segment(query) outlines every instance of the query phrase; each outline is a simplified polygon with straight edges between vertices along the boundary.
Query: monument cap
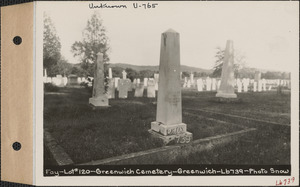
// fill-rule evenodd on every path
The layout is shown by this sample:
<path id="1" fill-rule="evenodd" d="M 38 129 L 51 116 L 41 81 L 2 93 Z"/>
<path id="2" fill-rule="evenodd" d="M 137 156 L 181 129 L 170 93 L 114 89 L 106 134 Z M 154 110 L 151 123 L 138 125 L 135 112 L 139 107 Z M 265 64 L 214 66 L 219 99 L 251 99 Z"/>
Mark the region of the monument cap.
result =
<path id="1" fill-rule="evenodd" d="M 174 30 L 170 28 L 171 29 L 169 29 L 163 33 L 179 33 Z"/>

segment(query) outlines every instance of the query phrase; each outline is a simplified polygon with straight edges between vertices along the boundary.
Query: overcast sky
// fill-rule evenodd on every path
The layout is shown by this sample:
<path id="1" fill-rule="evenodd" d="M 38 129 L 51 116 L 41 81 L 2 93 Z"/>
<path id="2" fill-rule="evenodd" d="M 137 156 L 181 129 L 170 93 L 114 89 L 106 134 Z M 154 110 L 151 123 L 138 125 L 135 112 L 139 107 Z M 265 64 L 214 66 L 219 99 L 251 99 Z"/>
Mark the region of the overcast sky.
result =
<path id="1" fill-rule="evenodd" d="M 191 66 L 209 69 L 213 67 L 215 59 L 216 47 L 220 47 L 224 48 L 226 44 L 226 40 L 230 39 L 234 41 L 234 48 L 246 56 L 246 66 L 256 68 L 285 71 L 289 71 L 293 68 L 293 64 L 299 63 L 299 2 L 182 2 L 158 2 L 155 8 L 149 9 L 140 8 L 136 9 L 133 6 L 133 2 L 106 2 L 107 5 L 126 5 L 127 9 L 89 9 L 89 2 L 40 2 L 37 5 L 49 14 L 56 28 L 62 44 L 62 55 L 71 63 L 80 63 L 71 52 L 71 46 L 74 42 L 82 40 L 82 32 L 94 11 L 99 11 L 103 19 L 103 23 L 106 28 L 112 50 L 110 54 L 111 63 L 125 63 L 137 65 L 159 65 L 160 41 L 161 33 L 171 28 L 180 33 L 181 64 Z M 101 2 L 90 2 L 98 6 Z M 137 2 L 140 4 L 146 3 L 144 2 Z"/>

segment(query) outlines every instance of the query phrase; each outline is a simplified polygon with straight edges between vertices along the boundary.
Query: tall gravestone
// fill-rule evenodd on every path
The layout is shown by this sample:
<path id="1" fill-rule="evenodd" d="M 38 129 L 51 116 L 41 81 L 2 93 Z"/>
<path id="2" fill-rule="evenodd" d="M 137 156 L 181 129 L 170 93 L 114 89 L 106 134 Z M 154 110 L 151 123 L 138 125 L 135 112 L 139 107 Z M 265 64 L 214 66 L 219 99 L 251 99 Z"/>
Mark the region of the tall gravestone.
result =
<path id="1" fill-rule="evenodd" d="M 194 75 L 191 71 L 190 78 L 190 79 L 192 86 L 194 83 Z"/>
<path id="2" fill-rule="evenodd" d="M 144 83 L 137 83 L 134 94 L 134 97 L 143 97 L 144 89 Z"/>
<path id="3" fill-rule="evenodd" d="M 133 82 L 132 84 L 131 79 L 125 79 L 127 80 L 126 84 L 127 82 L 128 91 L 130 91 L 130 93 L 133 89 Z"/>
<path id="4" fill-rule="evenodd" d="M 156 97 L 155 86 L 155 80 L 153 79 L 149 79 L 147 83 L 147 97 L 150 98 L 154 98 Z"/>
<path id="5" fill-rule="evenodd" d="M 65 86 L 63 80 L 63 76 L 61 75 L 56 75 L 56 77 L 58 81 L 58 86 L 61 87 Z M 80 83 L 80 82 L 79 81 L 79 83 Z"/>
<path id="6" fill-rule="evenodd" d="M 109 76 L 109 79 L 112 79 L 113 78 L 112 73 L 112 69 L 110 67 L 108 71 L 109 73 L 108 72 Z"/>
<path id="7" fill-rule="evenodd" d="M 255 80 L 257 83 L 260 79 L 261 81 L 261 72 L 259 71 L 255 71 Z"/>
<path id="8" fill-rule="evenodd" d="M 119 80 L 118 86 L 119 90 L 118 94 L 119 92 L 119 98 L 127 98 L 128 96 L 128 82 L 130 82 L 126 79 L 119 79 L 118 82 Z"/>
<path id="9" fill-rule="evenodd" d="M 212 86 L 211 90 L 215 91 L 216 89 L 217 91 L 217 87 L 216 78 L 212 78 Z"/>
<path id="10" fill-rule="evenodd" d="M 253 82 L 253 92 L 257 92 L 257 82 Z"/>
<path id="11" fill-rule="evenodd" d="M 197 90 L 199 91 L 203 91 L 203 82 L 201 78 L 200 78 L 198 79 L 197 80 Z"/>
<path id="12" fill-rule="evenodd" d="M 145 87 L 147 87 L 148 79 L 149 78 L 144 78 L 144 81 L 143 82 Z"/>
<path id="13" fill-rule="evenodd" d="M 191 88 L 191 80 L 188 80 L 187 83 L 187 88 Z"/>
<path id="14" fill-rule="evenodd" d="M 132 88 L 135 89 L 136 88 L 137 80 L 138 79 L 134 79 L 133 81 Z"/>
<path id="15" fill-rule="evenodd" d="M 92 98 L 89 99 L 89 103 L 94 106 L 109 106 L 108 103 L 108 98 L 106 94 L 105 93 L 104 74 L 103 55 L 102 53 L 98 53 L 97 55 L 97 59 L 95 65 L 94 82 L 93 89 L 93 93 Z"/>
<path id="16" fill-rule="evenodd" d="M 245 77 L 242 81 L 243 85 L 243 88 L 244 92 L 248 92 L 249 80 L 250 79 L 245 79 Z"/>
<path id="17" fill-rule="evenodd" d="M 43 82 L 46 83 L 47 81 L 47 70 L 45 68 L 44 71 Z"/>
<path id="18" fill-rule="evenodd" d="M 187 81 L 188 83 L 187 77 L 184 77 L 184 81 L 183 88 L 186 88 L 187 86 Z"/>
<path id="19" fill-rule="evenodd" d="M 221 89 L 220 88 L 221 82 L 221 80 L 217 80 L 217 90 Z"/>
<path id="20" fill-rule="evenodd" d="M 108 83 L 107 94 L 108 98 L 111 99 L 115 98 L 115 82 L 113 81 L 116 81 L 112 78 L 110 79 L 108 79 Z"/>
<path id="21" fill-rule="evenodd" d="M 160 75 L 155 73 L 154 75 L 155 85 L 155 89 L 157 92 L 158 88 L 159 76 Z"/>
<path id="22" fill-rule="evenodd" d="M 237 98 L 237 96 L 234 92 L 234 68 L 233 70 L 234 62 L 234 55 L 233 42 L 232 40 L 228 40 L 226 46 L 223 64 L 222 70 L 221 81 L 220 89 L 218 91 L 216 95 L 216 97 L 227 98 Z"/>
<path id="23" fill-rule="evenodd" d="M 257 91 L 260 92 L 262 91 L 262 85 L 263 87 L 262 82 L 262 80 L 258 80 L 257 85 L 258 83 L 258 86 Z"/>
<path id="24" fill-rule="evenodd" d="M 122 73 L 122 79 L 127 79 L 127 74 L 125 70 L 123 70 Z"/>
<path id="25" fill-rule="evenodd" d="M 67 84 L 67 77 L 63 77 L 63 83 L 65 87 Z"/>
<path id="26" fill-rule="evenodd" d="M 210 77 L 207 77 L 206 80 L 206 91 L 211 91 L 212 85 L 212 81 Z"/>
<path id="27" fill-rule="evenodd" d="M 237 92 L 240 93 L 242 92 L 242 83 L 240 79 L 237 79 L 237 84 L 236 82 L 237 86 Z"/>
<path id="28" fill-rule="evenodd" d="M 115 82 L 115 87 L 118 91 L 118 83 L 120 78 L 118 77 L 116 77 L 114 78 Z"/>
<path id="29" fill-rule="evenodd" d="M 179 33 L 171 29 L 162 34 L 161 39 L 160 64 L 159 69 L 159 85 L 158 93 L 157 106 L 156 121 L 151 123 L 151 129 L 148 131 L 155 136 L 161 138 L 165 144 L 180 143 L 189 143 L 192 139 L 192 133 L 187 132 L 187 125 L 182 122 L 182 108 L 181 93 L 180 70 L 180 54 Z"/>
<path id="30" fill-rule="evenodd" d="M 264 79 L 262 79 L 262 90 L 265 91 L 266 91 L 266 80 Z"/>

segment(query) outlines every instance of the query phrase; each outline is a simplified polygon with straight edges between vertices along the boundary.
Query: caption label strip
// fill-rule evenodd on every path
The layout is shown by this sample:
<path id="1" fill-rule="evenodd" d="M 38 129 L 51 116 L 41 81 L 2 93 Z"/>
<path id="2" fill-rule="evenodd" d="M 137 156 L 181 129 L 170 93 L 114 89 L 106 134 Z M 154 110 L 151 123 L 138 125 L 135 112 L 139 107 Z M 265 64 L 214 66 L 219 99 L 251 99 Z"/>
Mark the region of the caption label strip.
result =
<path id="1" fill-rule="evenodd" d="M 113 166 L 107 165 L 100 166 L 65 166 L 49 167 L 45 167 L 44 172 L 44 177 L 63 176 L 206 176 L 210 175 L 215 176 L 225 176 L 242 175 L 279 176 L 287 176 L 291 175 L 291 166 L 289 165 L 234 165 L 171 165 L 117 165 Z"/>

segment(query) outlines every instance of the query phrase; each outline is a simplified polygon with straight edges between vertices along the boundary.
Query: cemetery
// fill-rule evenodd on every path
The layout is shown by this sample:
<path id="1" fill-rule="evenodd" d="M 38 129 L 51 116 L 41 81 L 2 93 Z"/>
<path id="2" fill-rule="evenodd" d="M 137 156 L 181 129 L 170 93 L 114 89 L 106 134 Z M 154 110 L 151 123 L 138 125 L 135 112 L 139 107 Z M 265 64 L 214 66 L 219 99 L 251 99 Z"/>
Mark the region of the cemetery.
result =
<path id="1" fill-rule="evenodd" d="M 189 77 L 183 77 L 181 71 L 179 33 L 171 29 L 161 34 L 161 41 L 159 65 L 159 72 L 149 77 L 129 79 L 125 70 L 122 73 L 122 77 L 113 77 L 111 68 L 105 70 L 103 56 L 100 51 L 94 64 L 95 72 L 91 82 L 87 77 L 80 77 L 76 75 L 49 77 L 44 73 L 44 83 L 56 85 L 59 89 L 55 91 L 44 91 L 44 98 L 45 165 L 92 164 L 122 163 L 137 164 L 155 163 L 174 164 L 182 163 L 191 164 L 290 164 L 290 93 L 291 83 L 289 79 L 262 79 L 259 70 L 255 74 L 255 78 L 235 78 L 233 70 L 234 58 L 232 39 L 226 42 L 224 61 L 221 77 L 195 77 L 192 72 Z M 68 158 L 66 162 L 59 162 L 60 157 Z M 84 87 L 82 83 L 90 86 Z"/>

